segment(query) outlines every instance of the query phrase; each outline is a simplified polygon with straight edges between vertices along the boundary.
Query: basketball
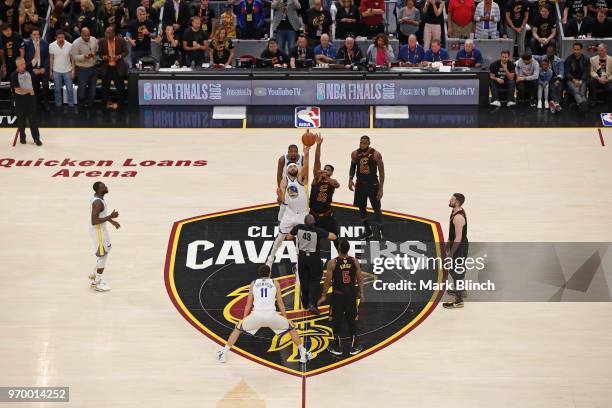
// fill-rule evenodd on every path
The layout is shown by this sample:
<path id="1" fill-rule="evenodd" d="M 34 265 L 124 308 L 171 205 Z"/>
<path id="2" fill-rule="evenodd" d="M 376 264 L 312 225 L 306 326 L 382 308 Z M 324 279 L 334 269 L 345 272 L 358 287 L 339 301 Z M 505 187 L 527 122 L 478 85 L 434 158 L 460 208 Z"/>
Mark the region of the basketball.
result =
<path id="1" fill-rule="evenodd" d="M 306 146 L 311 146 L 315 144 L 316 140 L 316 135 L 308 130 L 302 136 L 302 143 Z"/>

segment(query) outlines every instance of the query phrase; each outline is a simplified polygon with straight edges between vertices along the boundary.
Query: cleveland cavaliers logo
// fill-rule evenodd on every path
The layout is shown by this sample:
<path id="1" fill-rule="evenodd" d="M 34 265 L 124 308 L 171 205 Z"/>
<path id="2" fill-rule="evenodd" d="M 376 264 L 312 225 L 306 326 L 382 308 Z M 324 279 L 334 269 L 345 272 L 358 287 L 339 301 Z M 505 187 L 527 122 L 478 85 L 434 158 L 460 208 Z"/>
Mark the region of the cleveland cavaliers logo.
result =
<path id="1" fill-rule="evenodd" d="M 287 240 L 278 251 L 272 277 L 279 283 L 288 318 L 295 327 L 314 358 L 305 365 L 299 363 L 299 353 L 288 333 L 277 334 L 266 328 L 259 330 L 253 337 L 243 334 L 232 350 L 246 358 L 275 369 L 297 376 L 311 376 L 352 363 L 378 351 L 402 337 L 422 322 L 434 309 L 442 293 L 433 289 L 411 291 L 398 289 L 406 287 L 406 282 L 426 281 L 441 282 L 445 279 L 442 269 L 424 267 L 417 270 L 387 267 L 386 259 L 406 259 L 418 256 L 439 256 L 442 237 L 438 223 L 430 220 L 391 212 L 383 212 L 388 242 L 368 242 L 355 240 L 362 233 L 357 208 L 342 204 L 333 204 L 341 235 L 350 241 L 355 255 L 360 261 L 363 269 L 364 297 L 358 304 L 358 337 L 365 350 L 357 355 L 334 356 L 326 350 L 334 336 L 328 303 L 322 306 L 319 315 L 314 315 L 302 307 L 293 266 L 297 259 L 294 243 Z M 257 278 L 257 267 L 265 261 L 272 247 L 277 226 L 278 204 L 262 205 L 200 216 L 176 222 L 173 227 L 166 256 L 165 279 L 168 294 L 180 314 L 199 331 L 221 345 L 239 321 L 243 318 L 251 281 Z M 320 250 L 324 261 L 337 255 L 334 246 L 325 241 Z"/>

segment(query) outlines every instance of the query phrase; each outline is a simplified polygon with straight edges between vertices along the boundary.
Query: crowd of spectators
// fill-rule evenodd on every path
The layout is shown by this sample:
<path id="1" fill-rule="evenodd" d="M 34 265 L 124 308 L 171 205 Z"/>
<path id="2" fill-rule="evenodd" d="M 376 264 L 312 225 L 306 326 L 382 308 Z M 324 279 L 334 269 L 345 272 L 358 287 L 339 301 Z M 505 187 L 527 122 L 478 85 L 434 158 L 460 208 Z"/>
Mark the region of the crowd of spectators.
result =
<path id="1" fill-rule="evenodd" d="M 484 65 L 483 57 L 471 39 L 511 38 L 516 47 L 491 64 L 491 89 L 494 105 L 500 104 L 498 95 L 505 89 L 509 105 L 513 104 L 516 87 L 518 100 L 536 106 L 557 106 L 563 94 L 569 94 L 579 106 L 585 105 L 587 96 L 610 93 L 610 69 L 605 48 L 589 61 L 575 53 L 565 61 L 555 60 L 557 30 L 563 27 L 566 36 L 581 38 L 611 37 L 612 0 L 564 0 L 560 22 L 551 0 L 399 0 L 395 13 L 397 32 L 388 33 L 385 0 L 230 0 L 221 9 L 212 7 L 207 0 L 188 2 L 184 0 L 78 0 L 59 0 L 49 4 L 42 0 L 0 0 L 0 39 L 1 77 L 7 79 L 14 70 L 16 57 L 24 57 L 40 100 L 46 104 L 50 80 L 54 82 L 56 107 L 63 105 L 62 87 L 66 88 L 67 104 L 94 104 L 98 79 L 102 85 L 102 101 L 108 108 L 116 108 L 110 97 L 110 83 L 114 85 L 120 100 L 125 89 L 124 81 L 129 66 L 137 66 L 154 55 L 159 67 L 213 65 L 221 68 L 234 65 L 234 39 L 261 39 L 272 33 L 265 50 L 257 57 L 271 61 L 269 66 L 293 68 L 307 66 L 305 60 L 317 64 L 339 63 L 349 66 L 361 63 L 378 66 L 418 66 L 447 61 L 451 58 L 443 45 L 443 34 L 446 29 L 448 37 L 461 39 L 464 44 L 455 57 L 457 65 L 480 67 Z M 357 37 L 368 37 L 373 41 L 365 53 L 356 44 Z M 395 52 L 389 40 L 396 35 L 399 40 L 399 52 Z M 333 38 L 345 41 L 337 50 Z M 78 86 L 77 96 L 73 95 L 73 80 Z"/>

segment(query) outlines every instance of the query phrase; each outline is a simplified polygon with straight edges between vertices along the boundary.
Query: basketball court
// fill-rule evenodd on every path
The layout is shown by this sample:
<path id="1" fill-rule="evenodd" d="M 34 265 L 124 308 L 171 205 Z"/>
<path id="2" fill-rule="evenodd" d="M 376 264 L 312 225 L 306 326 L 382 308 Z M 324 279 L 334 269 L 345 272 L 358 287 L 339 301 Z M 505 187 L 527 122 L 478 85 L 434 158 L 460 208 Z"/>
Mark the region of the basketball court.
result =
<path id="1" fill-rule="evenodd" d="M 398 326 L 380 336 L 364 337 L 365 354 L 350 361 L 334 361 L 314 342 L 326 338 L 321 334 L 309 344 L 318 349 L 319 370 L 281 363 L 291 357 L 289 349 L 270 351 L 270 333 L 237 342 L 244 351 L 253 344 L 253 353 L 230 353 L 227 364 L 216 362 L 217 338 L 226 338 L 233 324 L 229 317 L 216 328 L 203 321 L 205 315 L 224 314 L 234 291 L 250 283 L 235 274 L 255 272 L 255 265 L 237 261 L 236 247 L 226 254 L 235 272 L 219 286 L 201 279 L 197 268 L 182 268 L 178 279 L 183 239 L 221 242 L 234 229 L 246 258 L 253 257 L 245 241 L 253 241 L 258 256 L 263 238 L 270 239 L 275 215 L 276 162 L 292 143 L 300 144 L 301 129 L 70 129 L 42 129 L 44 146 L 13 145 L 14 129 L 0 129 L 0 178 L 4 193 L 0 205 L 2 283 L 0 287 L 0 386 L 32 387 L 37 386 L 70 387 L 70 403 L 0 403 L 18 407 L 373 407 L 546 407 L 567 408 L 608 407 L 612 398 L 611 356 L 612 303 L 598 300 L 568 301 L 468 301 L 460 311 L 441 308 L 442 291 L 434 293 L 403 324 L 391 318 L 387 308 L 363 316 L 361 327 Z M 353 218 L 353 193 L 347 188 L 351 152 L 358 147 L 359 137 L 367 133 L 384 160 L 386 175 L 382 210 L 410 235 L 443 243 L 448 233 L 449 196 L 462 191 L 470 224 L 471 243 L 612 242 L 610 207 L 612 200 L 612 130 L 592 128 L 494 129 L 323 129 L 322 164 L 333 163 L 340 186 L 333 199 L 347 221 Z M 104 275 L 113 289 L 108 294 L 91 291 L 87 277 L 95 263 L 88 234 L 88 203 L 96 180 L 101 180 L 109 187 L 108 206 L 119 211 L 120 230 L 109 227 L 112 249 Z M 612 250 L 600 251 L 600 283 L 612 280 Z M 202 250 L 193 256 L 198 266 L 210 261 L 214 274 L 224 266 Z M 285 302 L 299 317 L 299 305 L 292 301 L 290 281 Z M 207 303 L 206 295 L 228 300 Z M 211 221 L 188 229 L 189 222 Z"/>

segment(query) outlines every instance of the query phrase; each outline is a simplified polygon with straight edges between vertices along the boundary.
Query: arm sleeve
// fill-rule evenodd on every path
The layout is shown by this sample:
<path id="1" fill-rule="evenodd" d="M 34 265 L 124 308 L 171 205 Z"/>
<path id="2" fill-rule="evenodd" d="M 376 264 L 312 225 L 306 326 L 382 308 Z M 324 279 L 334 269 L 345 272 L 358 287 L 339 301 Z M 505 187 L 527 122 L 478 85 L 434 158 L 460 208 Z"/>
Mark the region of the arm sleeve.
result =
<path id="1" fill-rule="evenodd" d="M 296 236 L 298 231 L 298 229 L 300 226 L 301 225 L 296 225 L 298 226 L 295 226 L 291 229 L 290 234 L 294 236 Z"/>

